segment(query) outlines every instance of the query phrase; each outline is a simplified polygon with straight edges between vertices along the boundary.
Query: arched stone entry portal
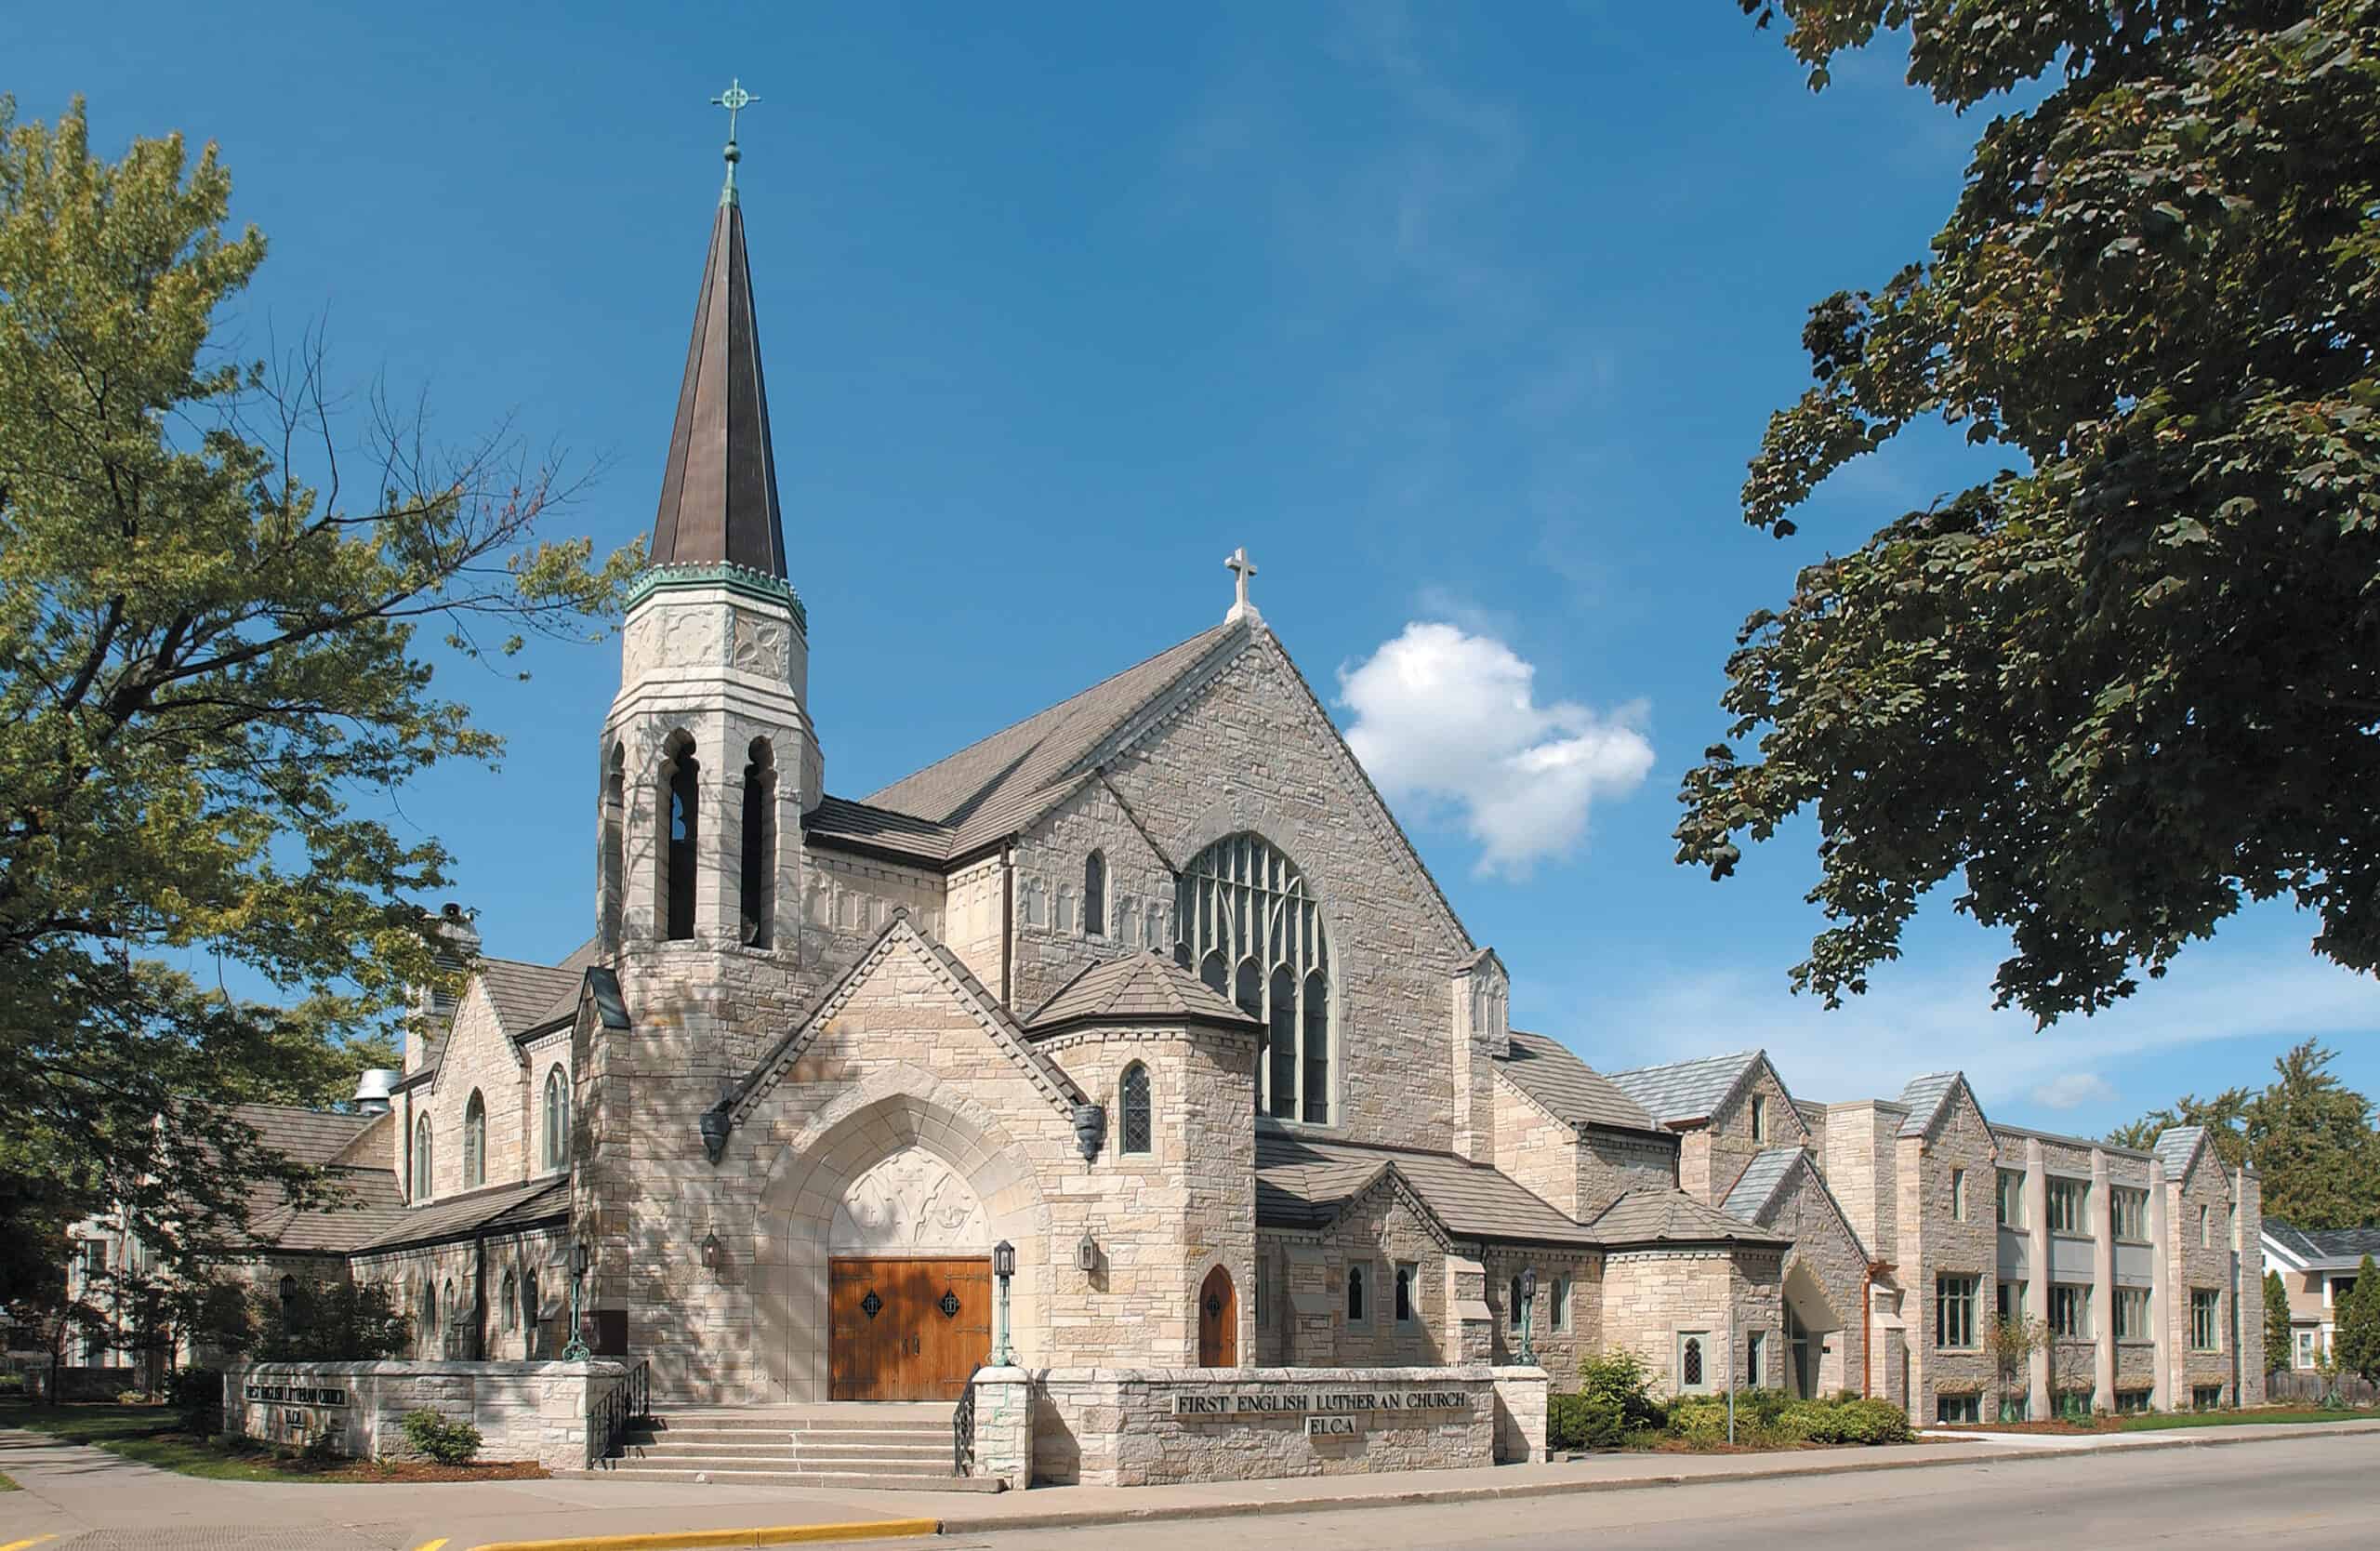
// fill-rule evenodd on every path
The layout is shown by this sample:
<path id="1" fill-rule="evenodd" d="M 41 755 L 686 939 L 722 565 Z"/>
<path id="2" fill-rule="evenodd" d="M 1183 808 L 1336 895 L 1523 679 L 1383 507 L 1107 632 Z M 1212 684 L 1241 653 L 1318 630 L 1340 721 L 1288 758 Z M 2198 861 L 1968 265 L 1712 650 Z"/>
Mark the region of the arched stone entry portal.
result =
<path id="1" fill-rule="evenodd" d="M 1784 1279 L 1782 1303 L 1789 1367 L 1785 1387 L 1799 1398 L 1815 1399 L 1822 1389 L 1821 1362 L 1825 1336 L 1840 1332 L 1844 1324 L 1831 1306 L 1820 1282 L 1805 1262 L 1797 1257 L 1787 1268 Z"/>
<path id="2" fill-rule="evenodd" d="M 1049 1214 L 1014 1141 L 984 1107 L 919 1067 L 904 1064 L 874 1072 L 791 1131 L 761 1195 L 756 1230 L 755 1290 L 760 1371 L 747 1392 L 754 1400 L 820 1401 L 834 1399 L 954 1399 L 975 1364 L 988 1358 L 993 1306 L 988 1248 L 1004 1238 L 1019 1247 L 1012 1324 L 1017 1346 L 1027 1355 L 1043 1347 L 1048 1318 L 1043 1295 Z"/>
<path id="3" fill-rule="evenodd" d="M 1234 1285 L 1228 1270 L 1219 1264 L 1208 1272 L 1198 1294 L 1199 1366 L 1209 1368 L 1236 1367 L 1237 1318 Z"/>

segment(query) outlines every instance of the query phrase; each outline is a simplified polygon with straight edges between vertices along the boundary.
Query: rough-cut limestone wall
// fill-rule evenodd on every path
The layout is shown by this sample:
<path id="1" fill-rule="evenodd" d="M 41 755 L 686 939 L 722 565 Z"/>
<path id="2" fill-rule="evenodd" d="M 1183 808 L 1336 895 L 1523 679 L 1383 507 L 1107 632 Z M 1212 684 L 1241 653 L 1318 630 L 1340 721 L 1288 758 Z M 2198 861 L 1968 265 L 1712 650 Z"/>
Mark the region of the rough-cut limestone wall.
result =
<path id="1" fill-rule="evenodd" d="M 1816 1173 L 1805 1168 L 1797 1168 L 1774 1210 L 1762 1225 L 1795 1242 L 1785 1262 L 1789 1298 L 1796 1266 L 1805 1269 L 1824 1295 L 1827 1306 L 1822 1318 L 1812 1311 L 1797 1310 L 1818 1344 L 1817 1393 L 1831 1394 L 1845 1388 L 1856 1389 L 1868 1366 L 1860 1310 L 1868 1259 Z M 1779 1346 L 1778 1372 L 1782 1376 L 1790 1349 Z"/>
<path id="2" fill-rule="evenodd" d="M 536 1360 L 555 1356 L 569 1338 L 568 1231 L 558 1225 L 487 1239 L 486 1358 L 493 1360 Z M 478 1260 L 471 1240 L 359 1256 L 350 1263 L 356 1282 L 389 1286 L 398 1308 L 415 1321 L 415 1357 L 422 1359 L 468 1357 Z M 425 1279 L 443 1288 L 451 1281 L 456 1315 L 441 1318 L 432 1338 L 423 1340 L 420 1295 Z M 532 1322 L 522 1303 L 526 1277 L 535 1272 L 539 1306 Z M 537 1349 L 531 1350 L 533 1322 Z"/>
<path id="3" fill-rule="evenodd" d="M 950 874 L 946 882 L 943 941 L 985 986 L 998 993 L 1002 986 L 1005 938 L 1003 903 L 1011 869 L 1005 855 L 996 855 L 972 863 Z"/>
<path id="4" fill-rule="evenodd" d="M 555 1470 L 587 1469 L 602 1443 L 589 1433 L 588 1414 L 614 1385 L 627 1381 L 626 1366 L 600 1359 L 588 1362 L 451 1362 L 263 1363 L 236 1365 L 225 1373 L 224 1435 L 298 1443 L 327 1431 L 334 1435 L 333 1452 L 354 1458 L 405 1460 L 419 1458 L 403 1429 L 404 1415 L 426 1409 L 478 1428 L 484 1439 L 481 1458 L 490 1461 L 535 1461 Z M 337 1391 L 345 1404 L 318 1404 L 293 1391 Z M 278 1399 L 250 1399 L 250 1386 L 282 1390 Z"/>
<path id="5" fill-rule="evenodd" d="M 561 1068 L 565 1095 L 572 1094 L 572 1034 L 567 1026 L 542 1036 L 522 1048 L 525 1063 L 521 1087 L 522 1107 L 522 1166 L 520 1173 L 511 1177 L 523 1180 L 559 1174 L 568 1168 L 571 1137 L 566 1133 L 561 1140 L 563 1169 L 550 1169 L 546 1166 L 544 1093 L 549 1072 Z"/>
<path id="6" fill-rule="evenodd" d="M 512 1041 L 503 1030 L 483 983 L 474 977 L 457 1004 L 434 1081 L 411 1091 L 416 1112 L 430 1115 L 433 1133 L 432 1178 L 435 1199 L 448 1198 L 470 1189 L 522 1180 L 525 1155 L 522 1126 L 524 1075 Z M 484 1098 L 487 1119 L 486 1175 L 478 1186 L 465 1183 L 464 1126 L 469 1099 L 475 1090 Z"/>
<path id="7" fill-rule="evenodd" d="M 931 936 L 942 936 L 947 905 L 945 881 L 937 873 L 814 846 L 808 849 L 800 912 L 805 959 L 819 964 L 847 964 L 897 910 L 906 910 L 913 923 Z M 997 974 L 985 983 L 997 988 Z"/>
<path id="8" fill-rule="evenodd" d="M 1166 858 L 1158 855 L 1104 782 L 1094 779 L 1084 785 L 1019 841 L 1015 848 L 1013 1006 L 1025 1016 L 1095 960 L 1156 949 L 1170 960 L 1174 944 L 1174 882 Z M 1095 849 L 1105 862 L 1105 920 L 1097 935 L 1089 931 L 1084 907 L 1085 861 Z M 998 980 L 970 961 L 980 978 L 996 988 Z M 1157 937 L 1150 939 L 1153 911 Z"/>
<path id="9" fill-rule="evenodd" d="M 1033 1373 L 1033 1477 L 1036 1482 L 1119 1486 L 1351 1474 L 1494 1464 L 1499 1383 L 1512 1386 L 1518 1411 L 1526 1412 L 1527 1374 L 1479 1367 L 1418 1367 L 1393 1369 L 1271 1368 L 1231 1371 L 1055 1369 Z M 1212 1416 L 1176 1415 L 1176 1395 L 1264 1395 L 1278 1399 L 1414 1390 L 1460 1393 L 1466 1400 L 1463 1409 L 1370 1412 L 1352 1436 L 1309 1437 L 1304 1410 Z"/>
<path id="10" fill-rule="evenodd" d="M 1591 1129 L 1584 1133 L 1579 1157 L 1579 1219 L 1589 1222 L 1628 1190 L 1647 1185 L 1667 1188 L 1678 1183 L 1679 1153 L 1674 1141 L 1653 1135 L 1639 1136 Z"/>
<path id="11" fill-rule="evenodd" d="M 1513 1279 L 1532 1265 L 1538 1272 L 1537 1304 L 1531 1312 L 1531 1346 L 1536 1364 L 1552 1375 L 1555 1388 L 1575 1389 L 1580 1357 L 1601 1348 L 1601 1258 L 1593 1253 L 1489 1248 L 1483 1253 L 1487 1299 L 1494 1314 L 1493 1360 L 1501 1364 L 1521 1363 L 1518 1315 L 1513 1305 Z M 1561 1329 L 1553 1326 L 1553 1301 L 1560 1291 L 1567 1303 Z M 1557 1289 L 1556 1281 L 1567 1283 L 1567 1289 Z"/>
<path id="12" fill-rule="evenodd" d="M 1897 1132 L 1907 1114 L 1896 1106 L 1864 1101 L 1829 1106 L 1821 1170 L 1859 1239 L 1882 1258 L 1889 1258 L 1898 1241 Z"/>
<path id="13" fill-rule="evenodd" d="M 2171 1213 L 2170 1350 L 2174 1355 L 2176 1374 L 2170 1392 L 2174 1410 L 2189 1409 L 2194 1388 L 2221 1385 L 2227 1403 L 2233 1401 L 2232 1290 L 2230 1284 L 2232 1259 L 2231 1188 L 2221 1160 L 2211 1146 L 2202 1148 L 2185 1178 L 2168 1188 L 2178 1208 Z M 2192 1290 L 2217 1291 L 2217 1351 L 2192 1349 Z M 2201 1243 L 2200 1216 L 2203 1209 L 2207 1222 L 2206 1245 Z M 2261 1328 L 2251 1330 L 2251 1339 L 2261 1340 Z"/>
<path id="14" fill-rule="evenodd" d="M 1980 1393 L 1985 1415 L 1994 1414 L 1997 1378 L 1980 1343 L 1985 1320 L 1992 1310 L 1998 1261 L 1997 1230 L 1990 1192 L 1997 1151 L 1987 1123 L 1962 1085 L 1954 1102 L 1929 1138 L 1904 1137 L 1897 1140 L 1899 1256 L 1897 1260 L 1910 1358 L 1911 1415 L 1923 1425 L 1934 1421 L 1938 1393 Z M 1937 1278 L 1948 1273 L 1978 1278 L 1975 1348 L 1947 1351 L 1936 1346 Z M 1965 1170 L 1968 1212 L 1964 1223 L 1951 1217 L 1951 1170 Z"/>
<path id="15" fill-rule="evenodd" d="M 1399 1191 L 1378 1186 L 1347 1207 L 1327 1231 L 1303 1237 L 1303 1279 L 1309 1286 L 1299 1361 L 1337 1368 L 1401 1367 L 1437 1364 L 1449 1360 L 1445 1294 L 1445 1251 Z M 1412 1319 L 1401 1324 L 1395 1318 L 1395 1270 L 1400 1263 L 1413 1267 Z M 1348 1283 L 1351 1270 L 1359 1265 L 1364 1274 L 1364 1318 L 1356 1321 L 1349 1314 Z"/>
<path id="16" fill-rule="evenodd" d="M 1752 1077 L 1734 1096 L 1722 1104 L 1700 1132 L 1708 1155 L 1708 1186 L 1701 1198 L 1715 1207 L 1725 1199 L 1755 1156 L 1767 1148 L 1802 1145 L 1809 1141 L 1809 1133 L 1777 1076 L 1765 1060 L 1755 1064 Z M 1766 1139 L 1754 1138 L 1752 1114 L 1753 1096 L 1762 1098 Z"/>
<path id="17" fill-rule="evenodd" d="M 1452 971 L 1472 950 L 1470 944 L 1277 645 L 1263 632 L 1210 684 L 1110 762 L 1107 776 L 1167 856 L 1183 866 L 1213 842 L 1243 830 L 1262 834 L 1297 864 L 1323 911 L 1332 952 L 1339 1048 L 1334 1065 L 1333 1129 L 1357 1141 L 1450 1149 L 1455 1131 L 1450 1030 Z M 1054 875 L 1079 877 L 1079 855 L 1049 863 Z"/>
<path id="18" fill-rule="evenodd" d="M 1583 1147 L 1577 1130 L 1549 1114 L 1500 1069 L 1494 1084 L 1495 1118 L 1495 1168 L 1567 1214 L 1578 1217 Z"/>
<path id="19" fill-rule="evenodd" d="M 1690 1331 L 1708 1333 L 1706 1388 L 1726 1388 L 1719 1353 L 1726 1345 L 1730 1303 L 1735 1310 L 1734 1368 L 1738 1384 L 1743 1384 L 1747 1336 L 1755 1330 L 1775 1332 L 1770 1339 L 1781 1341 L 1780 1262 L 1775 1253 L 1717 1250 L 1666 1249 L 1614 1252 L 1605 1258 L 1602 1326 L 1604 1349 L 1635 1352 L 1653 1370 L 1664 1393 L 1678 1392 L 1678 1336 Z"/>
<path id="20" fill-rule="evenodd" d="M 2241 1170 L 2230 1175 L 2234 1198 L 2232 1251 L 2234 1259 L 2238 1305 L 2236 1324 L 2230 1327 L 2246 1348 L 2238 1367 L 2239 1405 L 2257 1405 L 2265 1402 L 2268 1373 L 2260 1352 L 2265 1318 L 2261 1237 L 2261 1180 L 2253 1170 Z"/>

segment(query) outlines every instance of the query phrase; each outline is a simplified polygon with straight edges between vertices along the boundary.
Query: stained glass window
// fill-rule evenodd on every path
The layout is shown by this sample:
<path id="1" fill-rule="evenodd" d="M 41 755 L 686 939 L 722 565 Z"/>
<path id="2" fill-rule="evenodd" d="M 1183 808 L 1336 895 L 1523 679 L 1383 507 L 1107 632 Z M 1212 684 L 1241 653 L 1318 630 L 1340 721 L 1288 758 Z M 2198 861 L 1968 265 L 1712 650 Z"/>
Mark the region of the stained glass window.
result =
<path id="1" fill-rule="evenodd" d="M 1327 1124 L 1331 1118 L 1331 1045 L 1336 1033 L 1329 994 L 1329 953 L 1322 915 L 1295 864 L 1263 838 L 1245 831 L 1218 842 L 1190 862 L 1178 878 L 1174 922 L 1177 963 L 1197 965 L 1201 979 L 1265 1025 L 1270 1050 L 1258 1066 L 1258 1107 L 1276 1117 Z"/>

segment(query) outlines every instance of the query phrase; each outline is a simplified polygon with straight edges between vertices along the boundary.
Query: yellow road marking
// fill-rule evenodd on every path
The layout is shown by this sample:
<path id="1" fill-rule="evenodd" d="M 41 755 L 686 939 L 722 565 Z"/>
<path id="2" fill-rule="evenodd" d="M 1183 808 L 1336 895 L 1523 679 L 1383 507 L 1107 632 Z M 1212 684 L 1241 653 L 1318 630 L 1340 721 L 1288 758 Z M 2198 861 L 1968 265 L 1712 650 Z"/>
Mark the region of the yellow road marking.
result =
<path id="1" fill-rule="evenodd" d="M 448 1544 L 448 1537 L 443 1537 L 429 1541 L 415 1549 L 415 1551 L 439 1551 Z M 7 1548 L 0 1548 L 0 1551 L 7 1551 Z"/>
<path id="2" fill-rule="evenodd" d="M 56 1533 L 46 1533 L 1 1544 L 0 1551 L 26 1551 L 30 1548 L 57 1538 Z"/>
<path id="3" fill-rule="evenodd" d="M 694 1530 L 529 1541 L 485 1543 L 472 1551 L 682 1551 L 686 1548 L 734 1547 L 937 1535 L 941 1521 L 929 1518 L 781 1526 L 753 1529 Z M 2 1545 L 0 1551 L 14 1551 Z"/>

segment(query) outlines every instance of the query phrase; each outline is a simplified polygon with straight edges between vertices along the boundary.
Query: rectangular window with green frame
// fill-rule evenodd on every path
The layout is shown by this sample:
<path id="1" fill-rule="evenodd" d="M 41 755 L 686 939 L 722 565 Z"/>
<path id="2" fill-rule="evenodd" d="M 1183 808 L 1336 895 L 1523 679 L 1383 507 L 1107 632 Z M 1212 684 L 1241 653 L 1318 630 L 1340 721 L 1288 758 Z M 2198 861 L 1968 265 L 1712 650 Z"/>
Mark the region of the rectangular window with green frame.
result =
<path id="1" fill-rule="evenodd" d="M 2056 1234 L 2083 1235 L 2089 1233 L 2087 1209 L 2089 1187 L 2087 1181 L 2052 1177 L 2047 1184 L 2047 1212 L 2049 1231 Z"/>
<path id="2" fill-rule="evenodd" d="M 2026 1226 L 2025 1197 L 2026 1174 L 2020 1171 L 2002 1169 L 1997 1171 L 1997 1217 L 1999 1226 L 2003 1228 L 2021 1229 Z"/>
<path id="3" fill-rule="evenodd" d="M 2050 1329 L 2053 1336 L 2069 1339 L 2088 1339 L 2092 1333 L 2089 1317 L 2090 1287 L 2071 1284 L 2053 1284 L 2050 1292 Z"/>
<path id="4" fill-rule="evenodd" d="M 2145 1190 L 2124 1187 L 2112 1187 L 2110 1194 L 2113 1238 L 2121 1241 L 2143 1243 L 2148 1242 L 2148 1194 Z"/>
<path id="5" fill-rule="evenodd" d="M 1973 1275 L 1938 1275 L 1937 1280 L 1937 1347 L 1944 1349 L 1973 1349 L 1977 1346 L 1977 1306 L 1979 1279 Z"/>
<path id="6" fill-rule="evenodd" d="M 2150 1339 L 2149 1306 L 2149 1289 L 2135 1287 L 2120 1287 L 2116 1289 L 2114 1308 L 2115 1338 L 2119 1341 L 2143 1341 Z"/>
<path id="7" fill-rule="evenodd" d="M 2220 1293 L 2217 1290 L 2193 1289 L 2191 1292 L 2191 1347 L 2196 1352 L 2215 1352 L 2220 1350 L 2220 1327 L 2219 1323 Z"/>

